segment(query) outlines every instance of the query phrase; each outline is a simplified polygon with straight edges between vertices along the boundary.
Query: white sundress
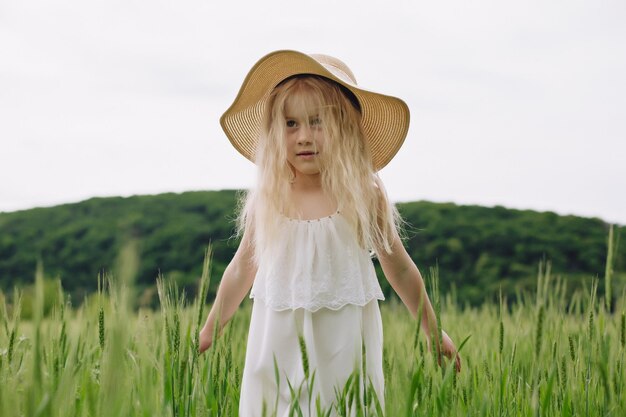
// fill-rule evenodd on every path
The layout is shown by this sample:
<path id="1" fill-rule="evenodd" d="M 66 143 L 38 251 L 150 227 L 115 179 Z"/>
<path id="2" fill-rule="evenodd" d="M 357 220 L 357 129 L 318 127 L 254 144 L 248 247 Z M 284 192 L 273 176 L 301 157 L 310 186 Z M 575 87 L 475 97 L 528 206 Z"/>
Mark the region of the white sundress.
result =
<path id="1" fill-rule="evenodd" d="M 374 393 L 384 410 L 384 385 L 382 363 L 382 324 L 378 301 L 384 299 L 369 253 L 360 247 L 350 226 L 339 212 L 330 216 L 315 220 L 297 220 L 284 218 L 284 235 L 272 250 L 264 255 L 259 265 L 250 297 L 254 299 L 242 382 L 239 413 L 240 417 L 257 417 L 266 416 L 287 417 L 296 402 L 304 416 L 313 417 L 317 415 L 316 406 L 318 402 L 323 410 L 333 409 L 330 415 L 334 416 L 338 402 L 337 393 L 343 390 L 351 374 L 358 369 L 361 377 L 360 397 L 364 396 L 363 384 L 370 395 Z M 305 343 L 308 360 L 308 379 L 305 370 L 300 341 Z"/>

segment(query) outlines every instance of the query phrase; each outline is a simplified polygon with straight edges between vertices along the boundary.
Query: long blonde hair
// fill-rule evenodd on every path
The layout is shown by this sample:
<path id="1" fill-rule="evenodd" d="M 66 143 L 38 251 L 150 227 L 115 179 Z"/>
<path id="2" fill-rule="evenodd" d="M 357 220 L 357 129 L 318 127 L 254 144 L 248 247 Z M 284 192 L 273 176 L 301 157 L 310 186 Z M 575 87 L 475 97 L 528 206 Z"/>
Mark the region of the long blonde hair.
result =
<path id="1" fill-rule="evenodd" d="M 255 257 L 259 262 L 263 249 L 270 247 L 277 237 L 283 214 L 290 212 L 291 204 L 289 197 L 293 172 L 287 161 L 285 141 L 285 108 L 287 102 L 296 107 L 318 115 L 326 140 L 320 156 L 320 168 L 322 188 L 337 206 L 339 211 L 353 228 L 361 246 L 370 250 L 390 252 L 399 219 L 397 211 L 389 201 L 374 169 L 370 153 L 361 124 L 360 108 L 357 100 L 347 89 L 325 78 L 311 75 L 289 77 L 273 90 L 266 103 L 264 121 L 255 154 L 255 162 L 258 168 L 257 188 L 247 192 L 243 199 L 238 224 L 239 231 L 252 227 L 254 231 Z"/>

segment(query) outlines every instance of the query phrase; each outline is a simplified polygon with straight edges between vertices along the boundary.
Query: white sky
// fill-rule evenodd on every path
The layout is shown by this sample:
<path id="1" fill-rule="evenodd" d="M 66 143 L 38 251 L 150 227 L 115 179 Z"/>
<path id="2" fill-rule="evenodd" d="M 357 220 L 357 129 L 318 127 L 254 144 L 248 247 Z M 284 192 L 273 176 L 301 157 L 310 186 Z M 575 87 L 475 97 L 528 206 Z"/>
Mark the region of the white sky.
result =
<path id="1" fill-rule="evenodd" d="M 321 0 L 316 1 L 112 0 L 0 0 L 0 212 L 81 200 L 89 197 L 248 187 L 254 183 L 255 168 L 232 148 L 219 126 L 218 118 L 232 102 L 247 71 L 262 55 L 280 48 L 335 55 L 350 65 L 362 87 L 403 98 L 412 110 L 412 125 L 405 145 L 381 175 L 394 201 L 425 200 L 536 209 L 603 218 L 626 225 L 626 1 L 509 1 Z"/>

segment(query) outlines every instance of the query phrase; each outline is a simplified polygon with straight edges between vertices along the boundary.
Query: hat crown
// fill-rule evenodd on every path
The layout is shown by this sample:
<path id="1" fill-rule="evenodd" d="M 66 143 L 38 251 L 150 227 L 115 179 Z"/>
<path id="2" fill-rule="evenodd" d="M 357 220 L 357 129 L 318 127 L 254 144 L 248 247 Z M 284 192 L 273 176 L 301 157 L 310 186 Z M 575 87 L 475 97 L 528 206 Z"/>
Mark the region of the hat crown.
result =
<path id="1" fill-rule="evenodd" d="M 310 56 L 323 66 L 330 72 L 345 82 L 356 86 L 357 82 L 355 77 L 353 73 L 347 65 L 342 61 L 337 58 L 328 55 L 320 54 L 310 54 Z"/>

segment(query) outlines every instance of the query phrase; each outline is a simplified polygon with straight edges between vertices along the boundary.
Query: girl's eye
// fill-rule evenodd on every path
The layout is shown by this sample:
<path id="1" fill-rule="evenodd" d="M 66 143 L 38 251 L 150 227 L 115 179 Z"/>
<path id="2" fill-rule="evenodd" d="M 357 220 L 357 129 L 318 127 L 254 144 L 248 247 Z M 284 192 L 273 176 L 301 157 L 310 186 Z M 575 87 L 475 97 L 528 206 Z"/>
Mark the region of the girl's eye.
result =
<path id="1" fill-rule="evenodd" d="M 320 126 L 322 122 L 320 118 L 318 117 L 317 117 L 310 120 L 309 123 L 312 126 Z"/>
<path id="2" fill-rule="evenodd" d="M 297 124 L 295 120 L 286 120 L 286 126 L 289 128 L 293 128 L 297 126 Z"/>

